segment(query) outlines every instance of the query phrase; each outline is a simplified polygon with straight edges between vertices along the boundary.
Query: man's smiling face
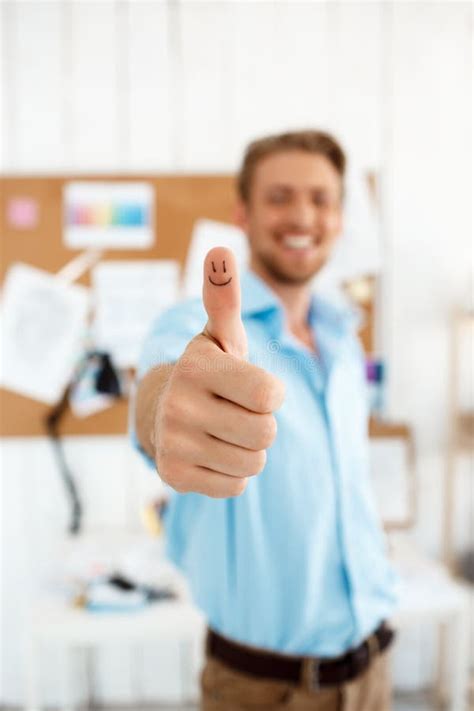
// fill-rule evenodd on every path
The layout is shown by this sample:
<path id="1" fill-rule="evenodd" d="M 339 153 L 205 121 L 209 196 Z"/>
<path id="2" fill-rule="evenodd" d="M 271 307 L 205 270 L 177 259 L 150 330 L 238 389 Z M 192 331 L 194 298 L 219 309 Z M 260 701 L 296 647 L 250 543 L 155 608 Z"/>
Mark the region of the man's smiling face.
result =
<path id="1" fill-rule="evenodd" d="M 248 235 L 252 256 L 250 261 L 257 272 L 263 272 L 282 283 L 293 284 L 303 284 L 310 280 L 322 267 L 328 259 L 342 228 L 342 179 L 337 170 L 325 156 L 298 150 L 288 150 L 266 156 L 256 165 L 250 188 L 249 203 L 239 205 L 238 222 Z"/>

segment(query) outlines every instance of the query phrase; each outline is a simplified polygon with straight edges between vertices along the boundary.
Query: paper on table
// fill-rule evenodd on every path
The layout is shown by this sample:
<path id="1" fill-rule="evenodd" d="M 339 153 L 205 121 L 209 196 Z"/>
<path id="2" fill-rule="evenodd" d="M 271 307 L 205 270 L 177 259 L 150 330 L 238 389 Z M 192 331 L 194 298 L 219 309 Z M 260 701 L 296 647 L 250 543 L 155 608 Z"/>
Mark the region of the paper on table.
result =
<path id="1" fill-rule="evenodd" d="M 66 284 L 49 273 L 22 263 L 17 263 L 10 268 L 5 281 L 2 302 L 2 361 L 0 371 L 0 384 L 7 389 L 49 404 L 54 404 L 60 399 L 70 380 L 79 356 L 86 327 L 88 308 L 88 290 L 82 286 Z"/>
<path id="2" fill-rule="evenodd" d="M 249 252 L 246 235 L 243 231 L 233 225 L 205 219 L 201 219 L 195 223 L 187 256 L 184 275 L 184 293 L 186 297 L 202 296 L 203 265 L 204 258 L 209 250 L 216 246 L 224 246 L 232 249 L 241 268 L 247 265 Z"/>
<path id="3" fill-rule="evenodd" d="M 98 264 L 92 272 L 92 281 L 94 292 L 95 318 L 93 325 L 93 335 L 96 347 L 109 353 L 115 365 L 123 368 L 136 367 L 143 340 L 153 321 L 163 310 L 172 305 L 178 300 L 179 272 L 179 263 L 172 260 L 138 260 L 136 261 L 105 261 Z"/>
<path id="4" fill-rule="evenodd" d="M 71 182 L 64 187 L 64 241 L 67 246 L 74 249 L 90 247 L 96 248 L 143 249 L 150 247 L 154 242 L 153 225 L 154 203 L 154 193 L 151 184 L 137 182 L 131 183 L 105 183 L 93 181 L 89 182 Z"/>

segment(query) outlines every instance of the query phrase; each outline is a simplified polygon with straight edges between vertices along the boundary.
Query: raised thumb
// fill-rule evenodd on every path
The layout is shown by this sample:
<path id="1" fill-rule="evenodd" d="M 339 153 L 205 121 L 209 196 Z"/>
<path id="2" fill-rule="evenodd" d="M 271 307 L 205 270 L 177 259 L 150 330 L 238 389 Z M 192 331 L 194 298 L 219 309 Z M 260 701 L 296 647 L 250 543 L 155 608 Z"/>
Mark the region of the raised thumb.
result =
<path id="1" fill-rule="evenodd" d="M 240 358 L 247 358 L 247 336 L 241 318 L 241 299 L 240 284 L 237 264 L 234 254 L 230 249 L 223 247 L 215 247 L 209 251 L 204 261 L 203 290 L 203 302 L 209 318 L 203 333 L 216 342 L 222 350 Z"/>

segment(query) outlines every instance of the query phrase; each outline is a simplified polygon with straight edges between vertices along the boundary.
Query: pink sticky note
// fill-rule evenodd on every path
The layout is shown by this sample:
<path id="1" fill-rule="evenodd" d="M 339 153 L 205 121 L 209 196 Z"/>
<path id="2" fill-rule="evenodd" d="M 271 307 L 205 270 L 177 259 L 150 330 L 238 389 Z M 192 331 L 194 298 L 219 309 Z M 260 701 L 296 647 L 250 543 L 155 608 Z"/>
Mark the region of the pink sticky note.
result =
<path id="1" fill-rule="evenodd" d="M 9 200 L 7 207 L 7 218 L 10 225 L 16 229 L 32 229 L 37 227 L 39 210 L 37 201 L 31 198 L 23 197 L 16 197 Z"/>

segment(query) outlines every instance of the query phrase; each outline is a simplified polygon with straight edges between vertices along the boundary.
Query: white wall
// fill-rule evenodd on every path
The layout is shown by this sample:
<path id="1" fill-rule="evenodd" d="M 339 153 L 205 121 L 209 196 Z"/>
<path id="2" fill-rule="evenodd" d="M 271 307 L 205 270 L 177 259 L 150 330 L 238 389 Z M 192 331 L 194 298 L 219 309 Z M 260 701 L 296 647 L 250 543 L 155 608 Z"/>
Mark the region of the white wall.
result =
<path id="1" fill-rule="evenodd" d="M 333 130 L 344 142 L 352 159 L 364 168 L 381 173 L 381 235 L 385 263 L 380 310 L 379 348 L 389 362 L 388 415 L 414 424 L 417 443 L 421 500 L 417 535 L 421 545 L 434 553 L 440 550 L 443 460 L 447 434 L 448 356 L 448 318 L 453 306 L 466 304 L 471 283 L 472 233 L 472 7 L 469 2 L 141 2 L 70 2 L 6 2 L 1 3 L 3 92 L 1 117 L 3 172 L 34 173 L 113 171 L 235 171 L 245 143 L 257 135 L 290 127 L 317 126 Z M 9 495 L 10 485 L 22 486 L 28 500 L 31 448 L 9 442 L 4 497 Z M 466 544 L 473 507 L 469 461 L 460 465 L 457 541 Z M 6 677 L 0 700 L 15 701 L 20 693 L 18 678 Z M 15 515 L 8 505 L 3 510 L 5 530 L 14 531 L 24 511 Z M 106 484 L 101 472 L 90 486 L 91 502 L 100 499 Z M 52 531 L 59 531 L 54 508 L 43 511 Z M 111 445 L 104 441 L 102 455 L 117 461 Z M 81 443 L 90 453 L 93 441 Z"/>

